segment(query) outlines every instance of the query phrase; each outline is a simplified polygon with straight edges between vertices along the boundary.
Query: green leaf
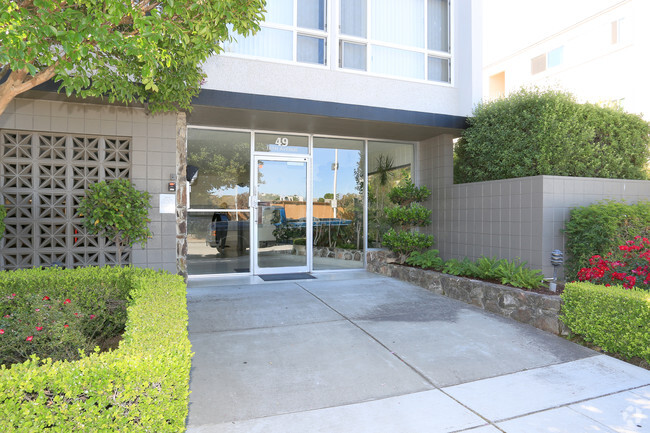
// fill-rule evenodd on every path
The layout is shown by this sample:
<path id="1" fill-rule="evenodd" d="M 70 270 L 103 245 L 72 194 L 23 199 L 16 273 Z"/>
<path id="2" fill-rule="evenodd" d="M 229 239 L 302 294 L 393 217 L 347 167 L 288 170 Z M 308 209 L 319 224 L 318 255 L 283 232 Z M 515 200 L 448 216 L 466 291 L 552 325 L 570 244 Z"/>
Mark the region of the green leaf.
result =
<path id="1" fill-rule="evenodd" d="M 33 75 L 59 59 L 60 68 L 57 78 L 68 96 L 74 93 L 81 97 L 106 97 L 112 101 L 126 103 L 148 99 L 151 111 L 190 109 L 192 100 L 198 93 L 202 76 L 201 66 L 218 48 L 219 43 L 228 40 L 230 34 L 236 33 L 248 35 L 259 29 L 265 10 L 265 1 L 211 0 L 199 3 L 189 0 L 169 0 L 146 16 L 141 14 L 138 2 L 133 3 L 114 0 L 99 2 L 82 2 L 68 7 L 46 0 L 36 0 L 33 7 L 18 7 L 16 2 L 7 2 L 0 14 L 0 28 L 12 30 L 4 32 L 0 50 L 0 64 L 8 63 L 13 70 L 26 68 Z M 66 56 L 60 59 L 53 54 L 62 49 Z"/>

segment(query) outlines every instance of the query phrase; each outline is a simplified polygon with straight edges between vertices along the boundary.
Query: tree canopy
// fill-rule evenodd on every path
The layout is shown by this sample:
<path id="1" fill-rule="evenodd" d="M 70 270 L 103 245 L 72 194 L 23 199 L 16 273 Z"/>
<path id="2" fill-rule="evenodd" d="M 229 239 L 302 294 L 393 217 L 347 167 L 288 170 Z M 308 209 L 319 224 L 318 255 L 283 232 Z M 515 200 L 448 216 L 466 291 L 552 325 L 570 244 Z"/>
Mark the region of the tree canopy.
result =
<path id="1" fill-rule="evenodd" d="M 256 32 L 263 17 L 266 0 L 106 0 L 102 1 L 92 0 L 0 0 L 0 108 L 1 115 L 14 97 L 53 78 L 68 96 L 74 94 L 80 97 L 102 97 L 111 102 L 129 103 L 134 102 L 145 103 L 153 111 L 165 111 L 189 108 L 193 97 L 197 95 L 204 75 L 200 65 L 221 49 L 219 43 L 230 39 L 234 33 L 244 35 Z"/>

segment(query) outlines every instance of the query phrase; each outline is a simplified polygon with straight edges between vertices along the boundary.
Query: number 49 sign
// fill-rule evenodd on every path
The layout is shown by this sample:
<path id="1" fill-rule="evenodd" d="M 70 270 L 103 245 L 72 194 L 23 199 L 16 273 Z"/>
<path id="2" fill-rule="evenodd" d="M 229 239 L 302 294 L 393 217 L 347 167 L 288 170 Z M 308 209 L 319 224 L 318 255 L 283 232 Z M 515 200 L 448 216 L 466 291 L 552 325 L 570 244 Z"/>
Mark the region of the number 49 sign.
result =
<path id="1" fill-rule="evenodd" d="M 279 146 L 286 147 L 288 146 L 289 142 L 287 137 L 278 137 L 275 142 L 275 144 Z"/>

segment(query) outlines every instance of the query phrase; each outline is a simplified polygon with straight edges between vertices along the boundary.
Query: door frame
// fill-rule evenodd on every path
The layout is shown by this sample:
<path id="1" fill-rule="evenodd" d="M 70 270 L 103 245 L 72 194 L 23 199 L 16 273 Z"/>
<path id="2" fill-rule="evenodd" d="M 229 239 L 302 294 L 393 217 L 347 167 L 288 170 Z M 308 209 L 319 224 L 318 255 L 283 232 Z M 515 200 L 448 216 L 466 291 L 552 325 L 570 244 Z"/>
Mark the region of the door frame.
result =
<path id="1" fill-rule="evenodd" d="M 312 160 L 311 155 L 287 155 L 267 153 L 254 153 L 253 158 L 251 172 L 251 178 L 252 192 L 250 198 L 250 210 L 251 214 L 250 235 L 251 242 L 250 247 L 250 268 L 253 275 L 288 273 L 298 273 L 311 272 L 313 268 L 313 219 L 312 164 Z M 306 209 L 306 264 L 302 266 L 266 267 L 260 269 L 258 257 L 259 247 L 258 236 L 259 204 L 258 194 L 259 190 L 258 180 L 259 164 L 260 161 L 272 161 L 305 163 L 306 173 L 306 195 L 305 199 Z"/>

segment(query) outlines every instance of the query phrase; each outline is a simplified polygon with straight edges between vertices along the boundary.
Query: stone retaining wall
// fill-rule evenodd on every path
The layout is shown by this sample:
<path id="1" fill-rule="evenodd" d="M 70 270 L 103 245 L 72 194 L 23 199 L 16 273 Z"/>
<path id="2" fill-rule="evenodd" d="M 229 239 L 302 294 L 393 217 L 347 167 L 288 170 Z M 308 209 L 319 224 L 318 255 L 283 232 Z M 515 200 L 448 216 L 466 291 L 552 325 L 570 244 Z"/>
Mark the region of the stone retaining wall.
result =
<path id="1" fill-rule="evenodd" d="M 558 318 L 561 306 L 561 300 L 559 296 L 541 294 L 507 286 L 415 268 L 390 263 L 395 257 L 387 251 L 368 251 L 367 256 L 367 270 L 382 275 L 391 277 L 417 285 L 438 294 L 443 295 L 471 304 L 488 311 L 534 326 L 539 329 L 559 335 L 568 335 L 568 328 Z"/>
<path id="2" fill-rule="evenodd" d="M 334 258 L 340 260 L 344 260 L 361 261 L 363 257 L 361 250 L 355 250 L 338 248 L 320 247 L 314 247 L 313 251 L 314 257 L 325 257 Z"/>
<path id="3" fill-rule="evenodd" d="M 313 246 L 313 257 L 325 257 L 334 258 L 338 260 L 362 261 L 363 255 L 362 250 L 355 250 L 338 248 L 322 247 Z M 284 251 L 284 253 L 296 255 L 307 255 L 304 246 L 294 246 L 294 247 L 290 250 Z"/>

